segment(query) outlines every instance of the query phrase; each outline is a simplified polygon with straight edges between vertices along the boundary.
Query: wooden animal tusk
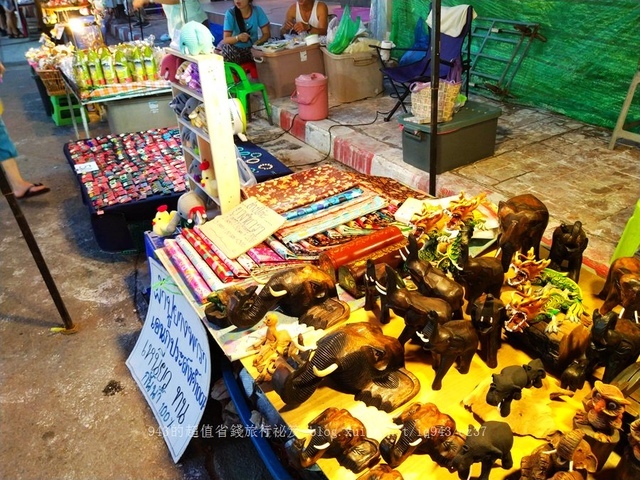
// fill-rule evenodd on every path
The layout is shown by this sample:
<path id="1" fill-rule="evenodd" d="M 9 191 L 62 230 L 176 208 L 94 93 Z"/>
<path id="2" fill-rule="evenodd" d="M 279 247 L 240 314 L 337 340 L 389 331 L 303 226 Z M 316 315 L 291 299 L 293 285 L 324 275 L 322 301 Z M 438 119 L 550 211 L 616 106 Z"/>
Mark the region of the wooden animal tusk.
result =
<path id="1" fill-rule="evenodd" d="M 312 370 L 315 376 L 322 378 L 323 378 L 329 375 L 335 371 L 338 367 L 338 363 L 334 363 L 322 370 L 317 369 L 316 365 L 312 367 Z"/>

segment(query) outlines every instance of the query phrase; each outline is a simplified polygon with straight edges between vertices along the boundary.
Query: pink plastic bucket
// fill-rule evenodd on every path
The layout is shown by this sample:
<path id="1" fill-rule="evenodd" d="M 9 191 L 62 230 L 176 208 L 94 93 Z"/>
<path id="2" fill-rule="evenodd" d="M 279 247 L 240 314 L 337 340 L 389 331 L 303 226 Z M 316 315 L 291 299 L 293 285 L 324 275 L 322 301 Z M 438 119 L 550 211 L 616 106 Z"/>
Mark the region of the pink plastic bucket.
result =
<path id="1" fill-rule="evenodd" d="M 296 89 L 291 96 L 291 99 L 299 105 L 299 115 L 302 120 L 321 120 L 328 117 L 328 98 L 327 77 L 319 73 L 312 73 L 298 76 L 295 80 Z"/>

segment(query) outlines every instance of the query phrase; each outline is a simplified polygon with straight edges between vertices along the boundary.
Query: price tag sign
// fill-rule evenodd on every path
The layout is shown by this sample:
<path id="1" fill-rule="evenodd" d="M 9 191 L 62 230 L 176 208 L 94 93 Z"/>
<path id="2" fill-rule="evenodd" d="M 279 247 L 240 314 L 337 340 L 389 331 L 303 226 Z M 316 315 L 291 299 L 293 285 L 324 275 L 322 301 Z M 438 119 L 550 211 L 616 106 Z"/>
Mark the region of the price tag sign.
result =
<path id="1" fill-rule="evenodd" d="M 201 320 L 177 287 L 166 270 L 157 261 L 150 259 L 151 284 L 152 288 L 149 307 L 145 322 L 135 346 L 125 363 L 154 413 L 173 459 L 177 463 L 186 449 L 191 438 L 197 431 L 210 392 L 211 360 L 207 332 Z"/>

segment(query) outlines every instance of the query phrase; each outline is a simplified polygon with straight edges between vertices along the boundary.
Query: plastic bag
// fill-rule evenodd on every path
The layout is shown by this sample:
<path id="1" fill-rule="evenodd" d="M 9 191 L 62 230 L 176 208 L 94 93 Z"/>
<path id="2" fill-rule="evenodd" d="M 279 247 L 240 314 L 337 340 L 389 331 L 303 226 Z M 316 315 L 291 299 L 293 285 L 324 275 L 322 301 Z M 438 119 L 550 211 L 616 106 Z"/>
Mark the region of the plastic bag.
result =
<path id="1" fill-rule="evenodd" d="M 328 46 L 328 51 L 333 54 L 341 54 L 355 38 L 360 28 L 360 16 L 354 22 L 351 18 L 351 14 L 349 4 L 345 8 L 333 41 Z"/>

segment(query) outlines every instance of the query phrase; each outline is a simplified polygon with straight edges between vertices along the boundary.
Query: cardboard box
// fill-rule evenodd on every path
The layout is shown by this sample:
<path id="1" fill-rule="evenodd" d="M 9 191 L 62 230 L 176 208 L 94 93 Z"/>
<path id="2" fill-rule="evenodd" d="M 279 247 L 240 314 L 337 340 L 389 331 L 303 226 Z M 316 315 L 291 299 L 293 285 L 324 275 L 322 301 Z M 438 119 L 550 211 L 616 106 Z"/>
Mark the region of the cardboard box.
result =
<path id="1" fill-rule="evenodd" d="M 178 126 L 175 112 L 168 106 L 173 97 L 170 93 L 151 96 L 144 96 L 128 99 L 110 101 L 105 103 L 107 111 L 107 118 L 111 134 L 129 133 L 149 130 L 157 128 L 172 127 Z"/>
<path id="2" fill-rule="evenodd" d="M 373 49 L 369 52 L 336 55 L 329 52 L 326 48 L 322 46 L 325 73 L 328 78 L 329 94 L 332 99 L 341 103 L 346 103 L 378 95 L 383 89 L 382 75 L 376 53 Z"/>
<path id="3" fill-rule="evenodd" d="M 264 84 L 269 96 L 275 98 L 290 96 L 295 90 L 295 79 L 302 74 L 319 73 L 324 75 L 325 71 L 322 55 L 318 44 L 298 47 L 291 49 L 286 49 L 275 52 L 266 52 L 257 48 L 252 48 L 252 54 L 256 65 L 259 82 Z"/>
<path id="4" fill-rule="evenodd" d="M 494 155 L 498 118 L 502 112 L 500 108 L 473 101 L 467 101 L 464 107 L 455 115 L 451 121 L 439 124 L 436 138 L 437 146 L 436 173 L 441 173 L 476 161 Z M 403 161 L 425 171 L 430 172 L 430 142 L 432 138 L 430 124 L 419 124 L 410 122 L 411 114 L 401 114 L 398 121 L 403 125 Z"/>

